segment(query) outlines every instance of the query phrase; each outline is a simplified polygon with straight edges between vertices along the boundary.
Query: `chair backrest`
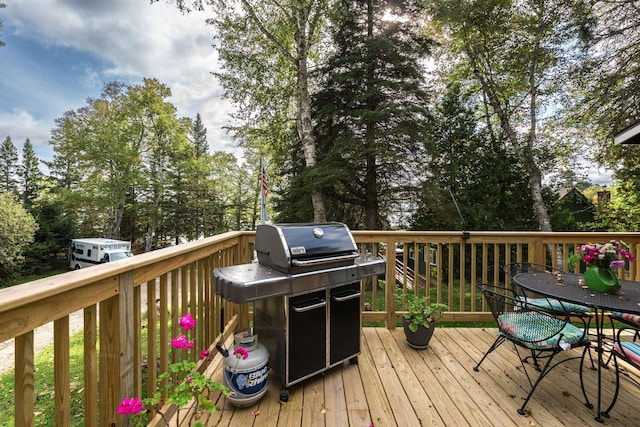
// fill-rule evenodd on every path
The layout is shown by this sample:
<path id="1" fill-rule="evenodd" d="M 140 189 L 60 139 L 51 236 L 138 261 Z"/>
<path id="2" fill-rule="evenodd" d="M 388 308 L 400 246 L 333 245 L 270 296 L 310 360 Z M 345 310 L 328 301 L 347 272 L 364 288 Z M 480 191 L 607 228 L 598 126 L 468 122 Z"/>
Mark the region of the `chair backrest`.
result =
<path id="1" fill-rule="evenodd" d="M 564 333 L 565 326 L 569 323 L 571 316 L 568 312 L 555 310 L 547 306 L 539 306 L 517 295 L 512 288 L 488 284 L 478 284 L 477 286 L 481 291 L 501 333 L 510 340 L 525 344 L 545 342 Z"/>
<path id="2" fill-rule="evenodd" d="M 542 307 L 549 307 L 558 311 L 565 312 L 570 312 L 579 315 L 587 315 L 591 312 L 588 307 L 576 304 L 563 302 L 559 300 L 541 295 L 523 288 L 519 286 L 516 278 L 519 274 L 526 273 L 550 274 L 555 276 L 558 281 L 563 275 L 567 273 L 551 266 L 525 262 L 516 262 L 507 264 L 502 268 L 508 278 L 508 282 L 515 295 L 522 299 L 529 301 Z"/>

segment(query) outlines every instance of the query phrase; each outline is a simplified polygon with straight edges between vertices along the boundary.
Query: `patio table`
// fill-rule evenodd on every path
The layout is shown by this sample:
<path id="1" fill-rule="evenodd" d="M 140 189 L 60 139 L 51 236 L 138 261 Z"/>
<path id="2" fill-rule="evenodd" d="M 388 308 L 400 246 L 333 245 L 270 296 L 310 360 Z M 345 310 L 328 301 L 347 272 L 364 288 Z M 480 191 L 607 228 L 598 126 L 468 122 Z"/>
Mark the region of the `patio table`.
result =
<path id="1" fill-rule="evenodd" d="M 606 311 L 616 311 L 640 314 L 640 283 L 627 280 L 619 280 L 621 288 L 616 294 L 601 293 L 587 288 L 583 280 L 584 276 L 580 274 L 573 274 L 557 270 L 557 274 L 552 274 L 548 272 L 526 272 L 515 275 L 512 279 L 523 288 L 547 297 L 555 298 L 570 303 L 580 304 L 592 308 L 595 316 L 595 322 L 597 335 L 596 340 L 596 351 L 598 355 L 598 363 L 597 376 L 598 380 L 597 391 L 597 410 L 595 418 L 598 422 L 603 422 L 602 416 L 609 417 L 601 412 L 601 371 L 603 364 L 603 331 Z"/>

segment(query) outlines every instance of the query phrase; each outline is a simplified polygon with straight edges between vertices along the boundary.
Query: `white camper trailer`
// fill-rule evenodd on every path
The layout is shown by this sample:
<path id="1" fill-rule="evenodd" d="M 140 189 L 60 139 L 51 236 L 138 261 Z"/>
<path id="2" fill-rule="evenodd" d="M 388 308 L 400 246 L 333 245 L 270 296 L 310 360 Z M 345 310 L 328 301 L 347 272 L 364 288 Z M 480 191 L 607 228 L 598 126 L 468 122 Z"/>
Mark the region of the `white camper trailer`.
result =
<path id="1" fill-rule="evenodd" d="M 74 269 L 79 269 L 103 263 L 127 258 L 132 256 L 131 249 L 131 243 L 127 241 L 101 238 L 87 238 L 83 239 L 72 239 L 69 246 L 68 257 L 69 268 Z"/>

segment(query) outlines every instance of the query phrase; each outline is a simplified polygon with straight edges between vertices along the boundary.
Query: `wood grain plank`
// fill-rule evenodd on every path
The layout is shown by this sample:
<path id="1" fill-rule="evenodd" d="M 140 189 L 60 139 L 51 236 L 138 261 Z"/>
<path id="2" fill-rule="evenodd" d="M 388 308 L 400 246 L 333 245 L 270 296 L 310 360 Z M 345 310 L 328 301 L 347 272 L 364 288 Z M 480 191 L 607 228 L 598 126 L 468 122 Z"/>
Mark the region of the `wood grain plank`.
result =
<path id="1" fill-rule="evenodd" d="M 404 392 L 411 403 L 421 425 L 426 426 L 430 426 L 447 425 L 437 412 L 431 399 L 425 390 L 430 385 L 420 381 L 414 370 L 418 367 L 419 371 L 424 365 L 424 361 L 419 365 L 413 365 L 409 360 L 411 356 L 418 352 L 414 349 L 409 347 L 406 343 L 402 343 L 400 347 L 389 330 L 385 328 L 377 328 L 376 331 L 381 342 L 385 344 L 384 347 L 390 359 L 394 361 L 393 366 Z M 414 358 L 412 362 L 417 362 Z"/>
<path id="2" fill-rule="evenodd" d="M 364 329 L 364 335 L 369 346 L 373 361 L 384 386 L 384 390 L 388 400 L 392 408 L 396 424 L 401 425 L 419 425 L 420 421 L 408 397 L 404 391 L 400 380 L 394 368 L 395 361 L 391 360 L 377 334 L 375 329 Z"/>

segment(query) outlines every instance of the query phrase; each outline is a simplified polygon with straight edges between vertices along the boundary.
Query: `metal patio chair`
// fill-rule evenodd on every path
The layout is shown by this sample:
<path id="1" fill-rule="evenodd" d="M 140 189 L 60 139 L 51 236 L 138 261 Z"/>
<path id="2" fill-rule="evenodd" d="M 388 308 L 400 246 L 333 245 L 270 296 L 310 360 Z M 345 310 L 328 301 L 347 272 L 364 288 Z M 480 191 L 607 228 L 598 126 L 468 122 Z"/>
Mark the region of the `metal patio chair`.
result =
<path id="1" fill-rule="evenodd" d="M 589 347 L 587 323 L 583 318 L 581 328 L 570 323 L 571 313 L 564 311 L 557 311 L 550 307 L 541 307 L 523 299 L 510 288 L 492 285 L 477 284 L 483 294 L 498 326 L 497 338 L 473 369 L 477 371 L 487 356 L 499 347 L 503 342 L 508 341 L 513 344 L 531 388 L 522 405 L 517 411 L 521 416 L 526 414 L 525 408 L 527 404 L 541 380 L 555 367 L 569 360 L 580 359 L 580 382 L 586 404 L 590 405 L 584 386 L 582 372 L 585 356 Z M 573 348 L 584 347 L 581 356 L 561 357 L 559 361 L 555 357 L 565 350 L 575 349 Z M 538 372 L 536 380 L 530 374 L 531 368 Z M 525 350 L 528 355 L 522 357 L 521 350 Z"/>
<path id="2" fill-rule="evenodd" d="M 614 311 L 609 315 L 614 329 L 616 323 L 621 324 L 614 336 L 614 341 L 611 352 L 614 363 L 616 378 L 615 384 L 616 384 L 614 395 L 611 403 L 607 409 L 601 413 L 603 416 L 608 417 L 618 398 L 620 385 L 620 367 L 617 360 L 622 360 L 634 368 L 640 370 L 640 314 L 623 313 Z M 629 375 L 630 379 L 640 386 L 638 380 Z M 627 336 L 630 331 L 631 337 Z M 623 334 L 627 337 L 623 339 Z"/>
<path id="3" fill-rule="evenodd" d="M 588 327 L 592 317 L 591 309 L 585 306 L 566 302 L 536 294 L 519 286 L 517 282 L 517 275 L 523 273 L 531 273 L 550 274 L 556 276 L 558 281 L 562 281 L 562 276 L 565 272 L 551 266 L 526 262 L 515 262 L 504 265 L 503 270 L 509 279 L 510 285 L 517 297 L 538 306 L 545 308 L 549 308 L 556 312 L 570 313 L 574 316 L 582 317 L 587 323 Z"/>

